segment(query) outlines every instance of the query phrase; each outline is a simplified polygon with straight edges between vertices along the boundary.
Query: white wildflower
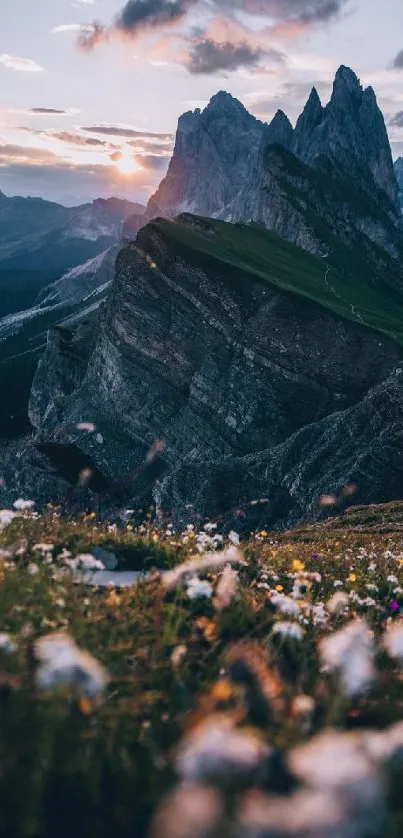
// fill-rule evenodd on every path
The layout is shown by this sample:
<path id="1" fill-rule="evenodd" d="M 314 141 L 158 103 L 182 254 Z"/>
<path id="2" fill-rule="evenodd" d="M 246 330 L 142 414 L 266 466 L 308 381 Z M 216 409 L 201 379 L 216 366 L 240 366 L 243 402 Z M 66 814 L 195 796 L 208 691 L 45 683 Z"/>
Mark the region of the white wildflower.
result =
<path id="1" fill-rule="evenodd" d="M 16 500 L 13 505 L 16 510 L 19 511 L 25 511 L 30 510 L 35 506 L 35 502 L 32 500 L 25 500 L 21 498 L 17 500 Z"/>
<path id="2" fill-rule="evenodd" d="M 183 662 L 187 654 L 187 648 L 185 644 L 180 644 L 174 648 L 171 654 L 171 659 L 172 665 L 174 669 L 178 669 Z"/>
<path id="3" fill-rule="evenodd" d="M 377 566 L 375 562 L 371 562 L 368 567 L 368 571 L 371 573 L 375 573 L 377 569 Z"/>
<path id="4" fill-rule="evenodd" d="M 37 687 L 42 690 L 53 690 L 62 686 L 73 687 L 83 695 L 94 697 L 102 693 L 108 681 L 108 675 L 104 667 L 88 652 L 79 648 L 72 637 L 68 633 L 61 632 L 41 637 L 35 644 L 35 654 L 40 663 L 35 676 Z"/>
<path id="5" fill-rule="evenodd" d="M 355 620 L 340 631 L 323 639 L 319 645 L 319 652 L 322 663 L 338 672 L 343 690 L 347 695 L 354 696 L 362 693 L 369 689 L 375 679 L 374 658 L 374 648 L 373 639 L 365 621 Z"/>
<path id="6" fill-rule="evenodd" d="M 389 656 L 400 661 L 403 661 L 403 620 L 395 621 L 392 626 L 385 634 L 383 640 L 383 644 Z"/>
<path id="7" fill-rule="evenodd" d="M 375 584 L 369 583 L 364 587 L 371 593 L 378 593 L 379 591 L 379 589 L 377 585 Z"/>
<path id="8" fill-rule="evenodd" d="M 296 601 L 290 597 L 279 593 L 277 593 L 272 595 L 270 602 L 283 614 L 289 616 L 298 616 L 300 613 L 300 607 Z"/>
<path id="9" fill-rule="evenodd" d="M 37 564 L 33 562 L 32 562 L 28 564 L 27 571 L 30 576 L 34 576 L 38 574 L 39 572 L 39 568 Z"/>
<path id="10" fill-rule="evenodd" d="M 33 545 L 33 551 L 36 552 L 43 554 L 51 553 L 54 549 L 54 545 L 52 544 L 40 543 Z"/>
<path id="11" fill-rule="evenodd" d="M 213 593 L 213 589 L 210 583 L 206 580 L 202 580 L 197 576 L 193 576 L 188 580 L 186 592 L 188 597 L 192 600 L 198 598 L 210 598 Z"/>
<path id="12" fill-rule="evenodd" d="M 215 607 L 219 612 L 228 607 L 237 594 L 239 582 L 239 574 L 228 564 L 224 569 L 221 575 L 217 586 L 215 599 L 214 600 Z"/>
<path id="13" fill-rule="evenodd" d="M 176 587 L 181 584 L 186 577 L 208 571 L 213 571 L 225 566 L 227 564 L 245 564 L 242 553 L 234 546 L 232 546 L 218 553 L 209 553 L 201 557 L 191 559 L 175 568 L 162 574 L 162 581 L 165 587 L 170 589 Z"/>
<path id="14" fill-rule="evenodd" d="M 304 634 L 304 632 L 300 625 L 296 623 L 292 622 L 287 622 L 277 622 L 273 625 L 272 630 L 273 634 L 278 634 L 292 639 L 301 640 Z"/>
<path id="15" fill-rule="evenodd" d="M 95 558 L 92 554 L 81 554 L 73 558 L 67 558 L 63 561 L 71 570 L 76 571 L 92 571 L 105 570 L 105 566 L 101 560 Z"/>
<path id="16" fill-rule="evenodd" d="M 311 611 L 313 622 L 315 626 L 319 625 L 323 625 L 327 623 L 328 619 L 328 615 L 326 611 L 324 603 L 319 603 L 311 607 Z"/>
<path id="17" fill-rule="evenodd" d="M 399 595 L 403 594 L 403 588 L 401 586 L 397 586 L 393 591 L 393 592 L 395 595 Z"/>
<path id="18" fill-rule="evenodd" d="M 232 718 L 217 714 L 209 717 L 202 723 L 187 735 L 180 746 L 176 760 L 176 767 L 179 774 L 184 780 L 211 781 L 228 780 L 233 778 L 252 777 L 261 764 L 266 760 L 270 752 L 268 746 L 257 736 L 233 727 Z"/>
<path id="19" fill-rule="evenodd" d="M 0 512 L 0 531 L 7 527 L 17 516 L 18 518 L 18 513 L 11 510 L 2 509 Z"/>
<path id="20" fill-rule="evenodd" d="M 395 575 L 390 575 L 387 577 L 387 581 L 392 584 L 397 585 L 398 585 L 399 580 L 398 579 Z"/>
<path id="21" fill-rule="evenodd" d="M 5 632 L 0 632 L 0 650 L 1 650 L 8 654 L 12 654 L 17 651 L 17 646 L 15 642 L 9 634 Z"/>
<path id="22" fill-rule="evenodd" d="M 340 580 L 336 580 L 333 585 L 333 587 L 337 588 L 340 587 L 344 587 L 344 583 Z"/>
<path id="23" fill-rule="evenodd" d="M 330 614 L 337 616 L 343 612 L 347 608 L 349 603 L 349 599 L 346 593 L 342 592 L 338 592 L 333 595 L 327 604 L 327 608 Z"/>
<path id="24" fill-rule="evenodd" d="M 81 422 L 76 425 L 77 430 L 93 433 L 95 432 L 96 428 L 95 424 L 88 422 Z"/>
<path id="25" fill-rule="evenodd" d="M 217 529 L 217 524 L 215 523 L 211 523 L 211 522 L 204 525 L 204 530 L 208 533 L 213 531 Z"/>
<path id="26" fill-rule="evenodd" d="M 238 533 L 232 530 L 233 531 L 230 531 L 228 535 L 228 539 L 233 545 L 238 546 L 239 546 L 240 542 L 240 537 Z"/>

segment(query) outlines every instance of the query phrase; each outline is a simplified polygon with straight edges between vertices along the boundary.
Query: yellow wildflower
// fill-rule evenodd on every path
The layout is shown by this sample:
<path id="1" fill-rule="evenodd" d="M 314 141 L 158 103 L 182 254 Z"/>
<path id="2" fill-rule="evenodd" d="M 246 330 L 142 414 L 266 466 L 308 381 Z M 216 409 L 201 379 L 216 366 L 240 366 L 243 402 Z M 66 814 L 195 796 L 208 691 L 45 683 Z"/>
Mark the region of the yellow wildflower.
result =
<path id="1" fill-rule="evenodd" d="M 282 585 L 278 585 L 277 584 L 276 589 L 278 592 L 282 592 L 284 589 Z"/>
<path id="2" fill-rule="evenodd" d="M 357 581 L 357 577 L 355 573 L 351 573 L 348 581 L 353 583 Z"/>
<path id="3" fill-rule="evenodd" d="M 293 561 L 292 566 L 294 572 L 303 572 L 305 568 L 304 564 L 301 560 L 297 559 Z"/>

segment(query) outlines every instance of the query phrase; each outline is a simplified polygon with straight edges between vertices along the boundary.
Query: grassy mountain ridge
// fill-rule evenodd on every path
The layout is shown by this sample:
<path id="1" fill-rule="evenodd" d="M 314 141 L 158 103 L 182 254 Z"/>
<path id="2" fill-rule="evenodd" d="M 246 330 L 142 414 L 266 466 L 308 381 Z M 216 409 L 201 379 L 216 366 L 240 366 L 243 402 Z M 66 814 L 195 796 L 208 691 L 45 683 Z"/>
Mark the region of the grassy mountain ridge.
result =
<path id="1" fill-rule="evenodd" d="M 202 258 L 208 258 L 246 272 L 288 293 L 296 294 L 328 309 L 346 319 L 384 334 L 403 345 L 403 299 L 380 279 L 375 288 L 363 273 L 358 274 L 336 268 L 325 258 L 316 257 L 283 239 L 278 235 L 254 224 L 231 224 L 213 219 L 199 219 L 186 216 L 188 223 L 158 219 L 152 222 L 153 226 L 169 240 Z"/>

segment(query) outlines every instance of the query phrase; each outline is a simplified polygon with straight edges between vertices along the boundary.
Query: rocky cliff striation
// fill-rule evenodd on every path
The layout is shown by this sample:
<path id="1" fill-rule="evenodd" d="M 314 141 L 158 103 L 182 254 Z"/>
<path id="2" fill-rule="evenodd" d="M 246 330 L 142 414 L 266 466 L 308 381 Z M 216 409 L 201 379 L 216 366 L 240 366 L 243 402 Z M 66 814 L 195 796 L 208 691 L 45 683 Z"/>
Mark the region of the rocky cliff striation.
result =
<path id="1" fill-rule="evenodd" d="M 229 228 L 244 242 L 247 260 L 253 251 L 248 228 L 184 216 L 182 223 L 152 222 L 119 254 L 113 289 L 89 340 L 78 330 L 49 336 L 47 350 L 39 365 L 31 395 L 30 416 L 36 428 L 35 444 L 21 460 L 17 481 L 20 490 L 35 478 L 35 467 L 26 467 L 33 450 L 46 457 L 60 476 L 74 484 L 72 460 L 95 475 L 92 486 L 108 515 L 118 504 L 137 505 L 158 501 L 181 522 L 206 515 L 223 515 L 230 523 L 241 510 L 239 526 L 288 524 L 302 518 L 321 515 L 320 495 L 341 492 L 348 484 L 358 484 L 359 498 L 367 502 L 387 500 L 399 496 L 403 469 L 400 464 L 402 397 L 400 367 L 402 337 L 384 329 L 389 311 L 380 312 L 376 327 L 369 327 L 368 300 L 373 292 L 362 278 L 362 308 L 341 307 L 336 295 L 346 279 L 334 270 L 327 275 L 336 297 L 329 290 L 320 301 L 327 270 L 321 261 L 261 230 L 259 244 L 267 248 L 265 276 L 259 265 L 229 264 L 223 242 Z M 43 463 L 37 482 L 42 500 L 55 496 L 54 476 L 47 485 Z M 315 276 L 316 291 L 307 295 L 306 281 Z M 83 422 L 95 424 L 93 434 L 81 428 Z M 57 492 L 62 496 L 68 485 L 60 479 Z M 149 451 L 159 451 L 159 456 L 150 460 Z M 298 294 L 289 281 L 299 281 Z M 265 498 L 268 502 L 256 506 L 253 501 Z"/>

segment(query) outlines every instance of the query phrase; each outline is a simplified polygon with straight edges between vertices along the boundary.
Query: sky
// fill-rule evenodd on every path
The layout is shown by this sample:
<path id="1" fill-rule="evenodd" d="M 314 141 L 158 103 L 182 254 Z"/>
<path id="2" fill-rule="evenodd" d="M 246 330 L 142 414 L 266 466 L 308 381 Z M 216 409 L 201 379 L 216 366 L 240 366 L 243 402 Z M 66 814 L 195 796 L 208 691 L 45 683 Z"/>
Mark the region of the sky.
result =
<path id="1" fill-rule="evenodd" d="M 178 117 L 182 112 L 206 105 L 212 95 L 223 88 L 240 99 L 253 114 L 268 122 L 280 106 L 295 123 L 313 85 L 317 87 L 324 104 L 329 100 L 334 73 L 341 63 L 353 68 L 364 86 L 373 85 L 386 119 L 394 158 L 403 155 L 403 0 L 194 0 L 1 0 L 0 49 L 0 189 L 8 195 L 35 195 L 69 205 L 114 195 L 146 203 L 166 171 L 172 151 Z"/>

